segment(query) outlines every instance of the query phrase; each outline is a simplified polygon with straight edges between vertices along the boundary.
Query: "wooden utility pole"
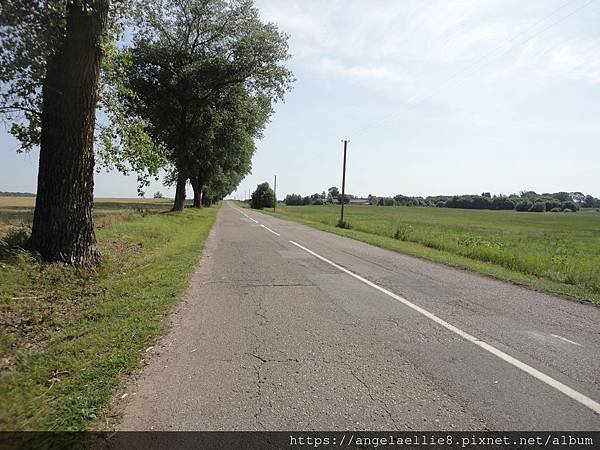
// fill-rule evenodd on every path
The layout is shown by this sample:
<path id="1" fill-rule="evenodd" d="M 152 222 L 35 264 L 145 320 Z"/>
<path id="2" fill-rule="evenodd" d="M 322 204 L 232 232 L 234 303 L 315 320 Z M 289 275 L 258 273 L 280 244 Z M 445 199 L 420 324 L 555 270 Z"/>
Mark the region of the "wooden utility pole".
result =
<path id="1" fill-rule="evenodd" d="M 275 197 L 274 202 L 274 206 L 273 208 L 275 213 L 277 202 L 277 175 L 274 175 L 274 197 Z"/>
<path id="2" fill-rule="evenodd" d="M 343 225 L 344 221 L 344 214 L 345 192 L 345 188 L 346 168 L 346 164 L 347 146 L 348 140 L 343 140 L 344 145 L 343 168 L 342 187 L 341 208 L 341 212 L 340 225 Z"/>

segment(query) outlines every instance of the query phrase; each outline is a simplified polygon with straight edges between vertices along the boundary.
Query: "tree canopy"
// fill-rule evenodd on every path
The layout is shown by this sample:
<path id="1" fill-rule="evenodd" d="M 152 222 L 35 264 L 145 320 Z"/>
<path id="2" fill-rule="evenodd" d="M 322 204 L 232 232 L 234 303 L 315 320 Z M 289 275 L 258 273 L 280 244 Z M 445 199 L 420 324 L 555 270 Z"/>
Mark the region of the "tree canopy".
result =
<path id="1" fill-rule="evenodd" d="M 132 45 L 117 52 L 110 82 L 115 95 L 107 107 L 116 117 L 125 117 L 126 121 L 144 124 L 144 130 L 156 144 L 166 149 L 166 165 L 171 173 L 169 180 L 178 183 L 178 194 L 189 179 L 196 191 L 207 186 L 212 176 L 244 175 L 248 173 L 254 148 L 254 139 L 259 137 L 271 114 L 273 101 L 282 100 L 292 81 L 291 72 L 282 64 L 288 57 L 287 37 L 279 32 L 273 24 L 262 23 L 251 0 L 191 0 L 185 1 L 163 0 L 149 5 L 140 16 Z M 109 148 L 113 159 L 127 160 L 127 141 Z M 179 197 L 173 209 L 181 209 L 184 205 Z"/>
<path id="2" fill-rule="evenodd" d="M 138 174 L 139 193 L 161 169 L 167 171 L 166 182 L 177 183 L 175 210 L 183 209 L 186 182 L 191 181 L 195 194 L 194 205 L 208 204 L 232 192 L 250 170 L 256 142 L 272 114 L 274 102 L 282 100 L 294 79 L 284 63 L 289 57 L 286 35 L 280 33 L 274 24 L 263 22 L 251 0 L 6 0 L 0 9 L 0 116 L 10 124 L 10 131 L 21 143 L 19 152 L 40 146 L 40 165 L 36 206 L 30 243 L 44 258 L 76 264 L 95 264 L 98 260 L 92 221 L 93 175 L 97 158 L 105 168 Z M 98 102 L 103 114 L 96 120 Z"/>

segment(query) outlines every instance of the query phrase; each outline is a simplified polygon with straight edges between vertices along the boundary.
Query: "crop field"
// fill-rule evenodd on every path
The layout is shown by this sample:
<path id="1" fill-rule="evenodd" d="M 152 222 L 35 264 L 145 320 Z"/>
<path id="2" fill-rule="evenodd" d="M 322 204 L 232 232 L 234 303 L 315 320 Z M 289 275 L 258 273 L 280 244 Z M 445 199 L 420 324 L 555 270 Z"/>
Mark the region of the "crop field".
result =
<path id="1" fill-rule="evenodd" d="M 94 216 L 96 220 L 96 226 L 101 228 L 105 223 L 109 222 L 118 215 L 126 215 L 134 212 L 149 211 L 165 211 L 171 208 L 172 199 L 152 199 L 130 198 L 96 198 L 94 206 Z M 35 204 L 35 197 L 4 197 L 0 196 L 0 234 L 2 234 L 12 227 L 17 226 L 30 226 L 33 218 L 33 211 Z"/>
<path id="2" fill-rule="evenodd" d="M 282 206 L 277 209 L 278 215 L 372 243 L 376 245 L 478 271 L 520 283 L 597 302 L 600 302 L 600 212 L 593 210 L 585 210 L 575 213 L 529 213 L 510 211 L 473 210 L 440 208 L 356 206 L 346 206 L 346 219 L 350 224 L 351 230 L 335 228 L 339 215 L 340 206 Z"/>

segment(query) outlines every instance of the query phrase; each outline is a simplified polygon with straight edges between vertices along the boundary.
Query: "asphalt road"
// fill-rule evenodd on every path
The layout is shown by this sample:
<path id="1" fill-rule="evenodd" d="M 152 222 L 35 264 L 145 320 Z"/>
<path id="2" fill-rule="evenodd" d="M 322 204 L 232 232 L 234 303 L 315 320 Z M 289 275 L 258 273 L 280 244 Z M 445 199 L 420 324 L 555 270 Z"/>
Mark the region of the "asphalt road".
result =
<path id="1" fill-rule="evenodd" d="M 118 430 L 324 430 L 341 429 L 400 430 L 600 430 L 600 307 L 579 303 L 385 250 L 225 203 L 206 245 L 203 259 L 191 278 L 190 288 L 171 318 L 171 332 L 147 354 L 147 364 L 127 387 L 128 396 L 121 401 L 123 417 Z"/>

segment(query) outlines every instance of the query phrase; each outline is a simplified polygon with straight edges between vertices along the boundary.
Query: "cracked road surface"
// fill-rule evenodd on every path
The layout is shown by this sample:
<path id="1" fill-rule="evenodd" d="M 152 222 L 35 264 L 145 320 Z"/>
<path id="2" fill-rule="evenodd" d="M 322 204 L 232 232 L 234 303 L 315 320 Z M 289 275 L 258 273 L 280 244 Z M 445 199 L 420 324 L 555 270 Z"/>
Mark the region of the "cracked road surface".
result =
<path id="1" fill-rule="evenodd" d="M 118 430 L 331 430 L 336 429 L 401 430 L 510 430 L 599 430 L 600 416 L 593 409 L 480 347 L 393 298 L 294 245 L 292 240 L 359 276 L 403 298 L 595 402 L 600 401 L 600 309 L 382 249 L 224 203 L 208 240 L 202 260 L 190 279 L 190 287 L 170 319 L 170 331 L 147 355 L 147 364 L 127 386 L 128 397 L 121 401 L 123 416 Z"/>

